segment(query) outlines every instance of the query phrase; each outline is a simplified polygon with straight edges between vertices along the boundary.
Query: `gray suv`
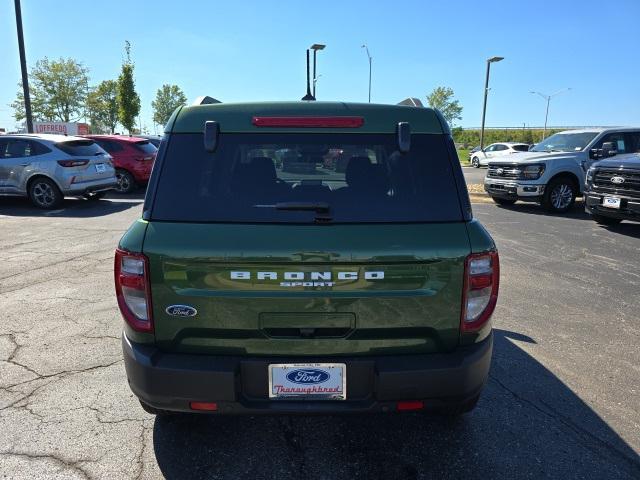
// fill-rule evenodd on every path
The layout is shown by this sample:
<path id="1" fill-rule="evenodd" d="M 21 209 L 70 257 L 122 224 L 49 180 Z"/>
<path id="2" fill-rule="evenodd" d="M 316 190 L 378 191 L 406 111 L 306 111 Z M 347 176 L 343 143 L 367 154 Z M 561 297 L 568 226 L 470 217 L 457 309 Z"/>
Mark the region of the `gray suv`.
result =
<path id="1" fill-rule="evenodd" d="M 111 157 L 93 141 L 85 138 L 59 135 L 37 134 L 21 134 L 0 136 L 0 196 L 28 196 L 32 203 L 39 208 L 50 209 L 58 207 L 65 196 L 76 196 L 91 199 L 101 198 L 105 192 L 115 187 L 117 183 Z"/>

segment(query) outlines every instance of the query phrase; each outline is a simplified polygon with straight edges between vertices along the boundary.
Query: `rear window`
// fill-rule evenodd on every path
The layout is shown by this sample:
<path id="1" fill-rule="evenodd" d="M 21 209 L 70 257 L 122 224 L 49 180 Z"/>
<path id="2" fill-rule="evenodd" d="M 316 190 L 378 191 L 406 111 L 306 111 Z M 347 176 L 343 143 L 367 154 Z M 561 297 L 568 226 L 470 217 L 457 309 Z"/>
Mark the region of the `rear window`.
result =
<path id="1" fill-rule="evenodd" d="M 462 221 L 463 217 L 457 192 L 452 165 L 449 159 L 446 135 L 412 134 L 411 152 L 402 155 L 396 148 L 396 135 L 348 134 L 221 134 L 216 153 L 204 151 L 202 134 L 175 134 L 170 137 L 158 184 L 151 215 L 153 220 L 194 222 L 291 223 L 313 223 L 318 220 L 342 223 Z"/>
<path id="2" fill-rule="evenodd" d="M 517 145 L 513 145 L 512 148 L 517 151 L 528 151 L 529 149 L 529 145 L 527 144 L 521 144 Z"/>
<path id="3" fill-rule="evenodd" d="M 75 140 L 73 141 L 61 142 L 55 144 L 57 148 L 72 156 L 93 156 L 104 152 L 101 147 L 92 140 Z"/>
<path id="4" fill-rule="evenodd" d="M 134 143 L 134 147 L 138 150 L 148 154 L 154 154 L 157 152 L 157 148 L 151 143 L 148 141 L 142 141 L 140 142 L 136 142 Z"/>

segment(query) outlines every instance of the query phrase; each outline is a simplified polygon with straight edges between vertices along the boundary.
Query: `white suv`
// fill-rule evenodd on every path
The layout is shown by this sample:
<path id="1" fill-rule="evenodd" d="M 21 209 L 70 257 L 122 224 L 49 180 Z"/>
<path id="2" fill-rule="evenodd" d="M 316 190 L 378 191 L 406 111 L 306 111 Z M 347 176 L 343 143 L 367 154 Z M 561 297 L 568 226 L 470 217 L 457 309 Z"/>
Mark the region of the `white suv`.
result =
<path id="1" fill-rule="evenodd" d="M 529 145 L 525 143 L 507 142 L 503 142 L 501 143 L 494 143 L 488 146 L 483 150 L 479 150 L 473 153 L 471 160 L 472 166 L 478 168 L 481 166 L 487 165 L 490 160 L 494 158 L 519 152 L 525 152 L 529 150 Z"/>
<path id="2" fill-rule="evenodd" d="M 484 182 L 485 190 L 497 204 L 510 205 L 519 200 L 539 202 L 548 210 L 554 212 L 567 212 L 575 202 L 576 196 L 580 196 L 584 193 L 585 175 L 587 170 L 593 162 L 610 155 L 611 151 L 603 151 L 603 145 L 617 153 L 640 152 L 640 128 L 622 127 L 563 131 L 544 139 L 530 151 L 511 155 L 507 158 L 491 160 Z"/>

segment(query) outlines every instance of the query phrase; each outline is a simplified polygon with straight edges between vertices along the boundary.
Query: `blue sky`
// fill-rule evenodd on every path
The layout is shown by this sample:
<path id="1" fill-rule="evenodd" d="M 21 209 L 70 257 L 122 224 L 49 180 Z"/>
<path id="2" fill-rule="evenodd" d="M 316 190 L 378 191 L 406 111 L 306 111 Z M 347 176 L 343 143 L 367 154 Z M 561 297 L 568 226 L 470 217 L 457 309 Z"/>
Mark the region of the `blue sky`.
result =
<path id="1" fill-rule="evenodd" d="M 73 57 L 89 67 L 92 84 L 118 76 L 125 38 L 132 43 L 132 57 L 136 64 L 136 85 L 142 101 L 142 122 L 152 129 L 150 102 L 163 82 L 179 84 L 190 100 L 205 93 L 223 101 L 296 100 L 305 94 L 305 49 L 313 43 L 325 43 L 328 47 L 318 55 L 318 100 L 367 101 L 368 61 L 361 44 L 368 44 L 373 60 L 372 102 L 394 103 L 409 96 L 424 98 L 435 86 L 451 86 L 464 108 L 461 126 L 480 126 L 485 59 L 498 54 L 506 59 L 492 67 L 487 126 L 535 126 L 544 123 L 544 101 L 529 90 L 551 93 L 569 86 L 573 90 L 552 99 L 549 125 L 640 125 L 640 0 L 474 1 L 335 1 L 311 2 L 289 1 L 116 1 L 103 2 L 59 0 L 53 8 L 48 1 L 22 0 L 27 59 L 30 64 L 43 57 Z M 20 71 L 12 0 L 0 0 L 0 127 L 12 128 L 15 124 L 9 104 L 15 97 Z"/>

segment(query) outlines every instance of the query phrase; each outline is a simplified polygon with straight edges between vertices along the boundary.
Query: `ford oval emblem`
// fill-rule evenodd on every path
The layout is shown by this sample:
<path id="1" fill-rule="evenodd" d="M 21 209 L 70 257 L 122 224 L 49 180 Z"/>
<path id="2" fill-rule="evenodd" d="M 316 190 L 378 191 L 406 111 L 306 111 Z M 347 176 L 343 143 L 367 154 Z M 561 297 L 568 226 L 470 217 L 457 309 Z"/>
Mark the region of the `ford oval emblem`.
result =
<path id="1" fill-rule="evenodd" d="M 331 377 L 326 371 L 318 369 L 296 369 L 287 374 L 286 378 L 290 381 L 297 384 L 309 384 L 313 385 L 325 382 Z"/>
<path id="2" fill-rule="evenodd" d="M 497 174 L 499 175 L 503 175 L 504 173 L 504 169 L 502 168 L 498 168 L 496 171 Z"/>
<path id="3" fill-rule="evenodd" d="M 165 310 L 168 315 L 182 317 L 192 317 L 197 315 L 197 310 L 191 306 L 185 305 L 170 305 Z"/>
<path id="4" fill-rule="evenodd" d="M 610 179 L 612 183 L 617 184 L 621 184 L 625 182 L 625 178 L 620 176 L 615 176 Z"/>

